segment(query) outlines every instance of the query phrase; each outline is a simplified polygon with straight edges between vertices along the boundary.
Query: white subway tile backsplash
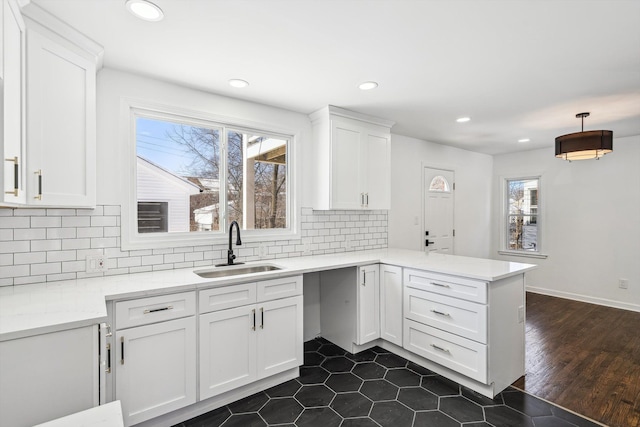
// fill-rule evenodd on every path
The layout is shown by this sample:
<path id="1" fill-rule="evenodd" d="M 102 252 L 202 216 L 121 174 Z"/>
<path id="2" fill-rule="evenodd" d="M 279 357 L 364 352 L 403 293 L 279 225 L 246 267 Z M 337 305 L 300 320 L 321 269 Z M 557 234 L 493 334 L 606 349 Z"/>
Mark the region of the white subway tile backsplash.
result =
<path id="1" fill-rule="evenodd" d="M 65 216 L 61 218 L 61 227 L 90 227 L 90 217 L 74 216 Z"/>
<path id="2" fill-rule="evenodd" d="M 4 229 L 29 228 L 31 224 L 31 217 L 3 217 L 0 221 L 0 229 Z"/>
<path id="3" fill-rule="evenodd" d="M 53 274 L 62 272 L 62 267 L 61 263 L 43 263 L 39 264 L 31 264 L 31 275 L 42 275 Z"/>
<path id="4" fill-rule="evenodd" d="M 43 228 L 16 228 L 13 232 L 13 240 L 41 240 L 47 238 L 47 229 Z"/>
<path id="5" fill-rule="evenodd" d="M 45 263 L 47 260 L 47 252 L 26 252 L 24 253 L 18 253 L 14 254 L 14 265 L 26 264 Z"/>
<path id="6" fill-rule="evenodd" d="M 91 248 L 91 239 L 86 238 L 82 239 L 62 239 L 62 250 L 77 249 L 86 249 Z"/>
<path id="7" fill-rule="evenodd" d="M 30 252 L 30 241 L 5 241 L 0 243 L 0 254 L 10 253 L 25 252 Z"/>
<path id="8" fill-rule="evenodd" d="M 30 226 L 33 228 L 42 228 L 57 227 L 61 227 L 61 217 L 58 216 L 54 217 L 45 216 L 47 217 L 30 217 L 31 221 Z"/>
<path id="9" fill-rule="evenodd" d="M 147 250 L 122 251 L 120 247 L 120 206 L 105 205 L 90 209 L 0 209 L 0 263 L 1 273 L 0 286 L 4 286 L 151 271 L 209 266 L 226 260 L 227 244 L 193 246 Z M 310 208 L 301 208 L 300 238 L 296 239 L 265 242 L 267 253 L 261 258 L 259 248 L 263 243 L 252 242 L 234 250 L 237 255 L 244 262 L 319 254 L 382 248 L 387 246 L 387 214 L 383 211 L 314 211 Z M 99 273 L 86 273 L 86 256 L 103 254 L 107 259 L 108 271 Z"/>

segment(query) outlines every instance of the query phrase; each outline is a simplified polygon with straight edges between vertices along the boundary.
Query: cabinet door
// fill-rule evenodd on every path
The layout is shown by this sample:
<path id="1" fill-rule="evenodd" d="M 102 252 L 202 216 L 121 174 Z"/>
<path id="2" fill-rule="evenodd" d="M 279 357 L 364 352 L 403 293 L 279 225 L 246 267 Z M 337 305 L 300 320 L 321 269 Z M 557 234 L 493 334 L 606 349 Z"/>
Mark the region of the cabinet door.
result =
<path id="1" fill-rule="evenodd" d="M 271 301 L 258 304 L 257 363 L 257 370 L 258 378 L 262 378 L 302 365 L 303 361 L 303 296 L 289 298 Z"/>
<path id="2" fill-rule="evenodd" d="M 200 316 L 200 400 L 205 399 L 254 381 L 256 377 L 256 330 L 258 322 L 255 305 L 251 305 L 208 313 Z"/>
<path id="3" fill-rule="evenodd" d="M 364 177 L 365 207 L 369 209 L 390 209 L 390 136 L 389 131 L 385 132 L 381 129 L 373 128 L 365 128 L 362 157 L 366 159 L 362 172 Z"/>
<path id="4" fill-rule="evenodd" d="M 27 183 L 27 200 L 30 205 L 91 207 L 95 205 L 95 72 L 95 63 L 73 51 L 61 41 L 45 36 L 34 30 L 28 29 L 27 40 L 27 102 L 26 106 L 27 136 L 26 144 L 28 161 Z"/>
<path id="5" fill-rule="evenodd" d="M 196 328 L 194 316 L 124 330 L 116 332 L 116 356 L 115 360 L 116 380 L 116 400 L 121 400 L 124 419 L 127 426 L 138 423 L 195 403 L 196 399 L 196 363 L 195 340 Z"/>
<path id="6" fill-rule="evenodd" d="M 357 340 L 356 344 L 361 345 L 371 341 L 380 337 L 380 319 L 379 315 L 380 311 L 379 296 L 379 266 L 377 264 L 368 266 L 360 267 L 359 272 L 359 282 L 357 286 Z"/>
<path id="7" fill-rule="evenodd" d="M 364 203 L 361 176 L 361 164 L 364 160 L 361 156 L 361 145 L 362 129 L 351 120 L 340 118 L 331 118 L 331 125 L 331 195 L 330 200 L 332 209 L 361 209 Z"/>
<path id="8" fill-rule="evenodd" d="M 0 105 L 0 114 L 2 118 L 0 122 L 0 132 L 2 136 L 0 143 L 2 162 L 0 177 L 0 188 L 2 192 L 0 203 L 10 205 L 24 204 L 26 200 L 25 187 L 25 172 L 24 127 L 24 88 L 23 84 L 25 29 L 18 7 L 13 0 L 2 0 L 2 27 L 3 67 L 3 99 Z"/>
<path id="9" fill-rule="evenodd" d="M 98 369 L 97 346 L 98 342 L 97 325 L 0 342 L 0 426 L 22 427 L 30 426 L 91 408 L 98 404 Z"/>
<path id="10" fill-rule="evenodd" d="M 382 338 L 399 346 L 402 346 L 402 322 L 403 314 L 402 281 L 402 271 L 401 267 L 385 265 L 380 265 L 380 334 Z"/>

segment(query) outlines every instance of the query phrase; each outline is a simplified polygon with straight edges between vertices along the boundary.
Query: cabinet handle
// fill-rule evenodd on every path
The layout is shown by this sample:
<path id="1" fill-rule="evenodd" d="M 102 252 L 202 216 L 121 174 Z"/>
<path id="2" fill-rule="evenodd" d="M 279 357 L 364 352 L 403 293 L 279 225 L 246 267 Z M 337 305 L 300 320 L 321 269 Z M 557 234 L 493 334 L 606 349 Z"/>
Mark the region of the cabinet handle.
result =
<path id="1" fill-rule="evenodd" d="M 368 193 L 365 193 L 366 201 L 365 206 L 368 207 L 368 203 L 369 199 Z"/>
<path id="2" fill-rule="evenodd" d="M 260 328 L 263 329 L 264 329 L 264 308 L 262 307 L 260 308 L 261 316 L 261 323 Z"/>
<path id="3" fill-rule="evenodd" d="M 430 282 L 431 285 L 447 288 L 450 288 L 450 285 L 446 284 L 444 284 L 436 282 Z"/>
<path id="4" fill-rule="evenodd" d="M 106 344 L 107 356 L 107 366 L 106 371 L 107 373 L 111 373 L 111 348 L 110 343 L 108 343 Z"/>
<path id="5" fill-rule="evenodd" d="M 6 158 L 5 161 L 12 162 L 14 163 L 14 189 L 11 191 L 5 191 L 5 194 L 12 194 L 12 195 L 17 197 L 18 196 L 19 186 L 19 161 L 17 156 L 13 158 Z"/>
<path id="6" fill-rule="evenodd" d="M 431 309 L 433 310 L 429 310 L 432 312 L 439 315 L 443 316 L 450 317 L 450 315 L 449 313 L 445 313 L 437 310 Z"/>
<path id="7" fill-rule="evenodd" d="M 38 194 L 33 199 L 42 200 L 42 170 L 40 169 L 36 171 L 35 174 L 38 175 Z"/>
<path id="8" fill-rule="evenodd" d="M 362 285 L 365 286 L 366 286 L 366 273 L 364 270 L 362 273 L 363 278 L 363 282 Z"/>
<path id="9" fill-rule="evenodd" d="M 167 306 L 165 307 L 153 309 L 144 310 L 143 314 L 147 314 L 157 312 L 169 310 L 173 310 L 173 306 Z"/>
<path id="10" fill-rule="evenodd" d="M 361 193 L 361 207 L 364 207 L 364 193 Z"/>
<path id="11" fill-rule="evenodd" d="M 449 353 L 450 355 L 450 351 L 447 349 L 445 349 L 434 344 L 431 344 L 431 345 L 433 348 L 442 352 Z"/>
<path id="12" fill-rule="evenodd" d="M 253 324 L 252 329 L 254 332 L 256 329 L 256 311 L 254 308 L 252 311 L 253 320 Z"/>
<path id="13" fill-rule="evenodd" d="M 124 363 L 124 336 L 121 336 L 121 365 L 125 364 Z"/>

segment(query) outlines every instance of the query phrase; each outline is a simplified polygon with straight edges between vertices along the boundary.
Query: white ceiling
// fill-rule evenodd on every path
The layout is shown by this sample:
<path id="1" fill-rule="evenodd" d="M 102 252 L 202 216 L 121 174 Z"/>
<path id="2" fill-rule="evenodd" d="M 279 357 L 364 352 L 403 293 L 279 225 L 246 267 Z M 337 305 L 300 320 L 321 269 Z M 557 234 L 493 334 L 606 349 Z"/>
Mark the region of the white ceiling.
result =
<path id="1" fill-rule="evenodd" d="M 329 104 L 396 121 L 394 133 L 490 154 L 553 147 L 556 136 L 581 130 L 575 113 L 591 111 L 584 130 L 609 129 L 618 137 L 640 134 L 640 0 L 205 0 L 153 0 L 166 14 L 161 22 L 145 22 L 134 17 L 124 8 L 124 0 L 31 0 L 104 46 L 104 66 L 127 70 L 216 93 L 280 107 L 307 114 Z M 227 84 L 232 77 L 250 81 L 250 87 L 236 90 Z M 379 83 L 378 89 L 361 92 L 356 85 L 369 79 Z M 465 124 L 456 123 L 455 118 L 467 115 L 473 119 Z M 529 143 L 517 143 L 520 138 L 531 138 Z"/>

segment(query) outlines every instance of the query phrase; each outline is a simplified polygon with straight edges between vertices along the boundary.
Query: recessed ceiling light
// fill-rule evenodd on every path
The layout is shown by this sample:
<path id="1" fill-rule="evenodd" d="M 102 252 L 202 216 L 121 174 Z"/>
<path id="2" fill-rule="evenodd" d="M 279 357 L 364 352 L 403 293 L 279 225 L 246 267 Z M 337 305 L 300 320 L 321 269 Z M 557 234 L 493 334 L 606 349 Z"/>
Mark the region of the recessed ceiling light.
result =
<path id="1" fill-rule="evenodd" d="M 370 90 L 375 88 L 378 87 L 378 83 L 373 81 L 367 81 L 362 83 L 357 87 L 362 90 Z"/>
<path id="2" fill-rule="evenodd" d="M 231 79 L 230 78 L 229 83 L 232 87 L 240 88 L 244 88 L 250 85 L 249 84 L 247 81 L 240 79 Z"/>
<path id="3" fill-rule="evenodd" d="M 153 3 L 149 1 L 145 0 L 127 0 L 125 4 L 126 7 L 132 14 L 141 19 L 149 21 L 159 21 L 163 19 L 164 15 L 162 9 Z"/>
<path id="4" fill-rule="evenodd" d="M 464 123 L 469 121 L 472 119 L 469 117 L 461 117 L 455 120 L 459 123 Z"/>
<path id="5" fill-rule="evenodd" d="M 530 139 L 528 138 L 523 138 L 518 140 L 519 143 L 523 143 L 530 142 Z"/>

